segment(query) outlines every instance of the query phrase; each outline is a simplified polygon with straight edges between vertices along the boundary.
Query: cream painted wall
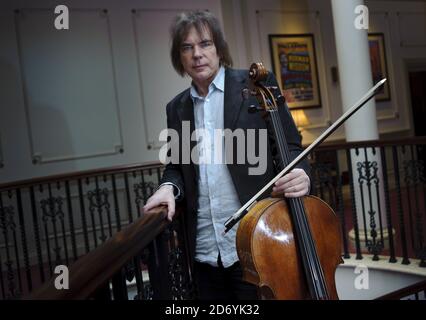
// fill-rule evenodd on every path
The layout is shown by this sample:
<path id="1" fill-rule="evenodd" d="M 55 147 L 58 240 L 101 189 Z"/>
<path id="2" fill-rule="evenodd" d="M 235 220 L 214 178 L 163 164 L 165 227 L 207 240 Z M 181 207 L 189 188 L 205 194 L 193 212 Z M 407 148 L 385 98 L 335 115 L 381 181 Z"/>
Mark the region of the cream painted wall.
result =
<path id="1" fill-rule="evenodd" d="M 321 108 L 305 111 L 311 123 L 303 132 L 304 143 L 309 143 L 342 113 L 339 84 L 332 81 L 330 68 L 337 65 L 330 0 L 183 0 L 172 2 L 164 0 L 125 0 L 61 1 L 75 10 L 70 13 L 70 37 L 66 42 L 53 27 L 53 11 L 56 1 L 8 1 L 0 2 L 0 162 L 4 163 L 0 171 L 0 183 L 47 175 L 158 160 L 158 134 L 165 126 L 165 104 L 178 92 L 189 85 L 189 81 L 176 76 L 169 61 L 168 27 L 171 19 L 179 11 L 185 9 L 206 8 L 215 13 L 223 23 L 236 68 L 246 68 L 254 61 L 263 61 L 267 68 L 271 69 L 268 34 L 291 33 L 314 33 L 321 94 Z M 407 68 L 414 65 L 418 69 L 426 68 L 426 2 L 408 1 L 369 1 L 370 17 L 370 32 L 384 32 L 391 93 L 391 101 L 377 103 L 380 135 L 411 132 L 411 114 L 407 76 Z M 37 100 L 56 101 L 49 111 L 37 109 Z M 49 52 L 57 67 L 51 71 L 52 62 L 43 60 L 43 52 Z M 18 7 L 30 19 L 21 22 L 22 16 L 16 18 L 14 11 Z M 85 55 L 85 50 L 98 54 L 100 59 L 91 64 L 90 54 Z M 345 139 L 341 129 L 330 140 Z M 87 120 L 93 123 L 93 131 L 86 134 Z M 62 104 L 54 92 L 64 95 L 68 98 Z M 45 33 L 36 33 L 38 24 L 45 29 Z M 106 18 L 98 18 L 103 14 L 101 9 L 107 9 Z M 87 19 L 95 11 L 96 20 Z M 51 11 L 51 21 L 46 22 Z"/>
<path id="2" fill-rule="evenodd" d="M 70 29 L 58 31 L 54 27 L 54 11 L 57 1 L 46 0 L 42 1 L 1 1 L 0 6 L 0 147 L 3 166 L 0 170 L 0 183 L 48 175 L 141 162 L 158 161 L 158 133 L 166 127 L 165 105 L 176 94 L 188 86 L 189 81 L 178 76 L 171 66 L 169 55 L 169 36 L 168 29 L 172 19 L 179 11 L 193 9 L 209 9 L 222 20 L 221 2 L 214 0 L 184 0 L 173 2 L 162 0 L 96 0 L 88 1 L 78 0 L 60 1 L 70 8 Z M 19 9 L 21 13 L 15 15 L 15 9 Z"/>

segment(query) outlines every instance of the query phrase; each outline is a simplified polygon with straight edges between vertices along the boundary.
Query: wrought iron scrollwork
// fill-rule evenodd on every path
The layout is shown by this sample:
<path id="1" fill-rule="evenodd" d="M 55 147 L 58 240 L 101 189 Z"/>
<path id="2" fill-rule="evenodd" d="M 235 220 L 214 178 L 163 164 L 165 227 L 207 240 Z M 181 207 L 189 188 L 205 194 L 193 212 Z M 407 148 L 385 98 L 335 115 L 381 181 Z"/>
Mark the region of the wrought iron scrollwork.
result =
<path id="1" fill-rule="evenodd" d="M 16 226 L 14 219 L 14 210 L 13 206 L 7 206 L 5 207 L 0 207 L 0 229 L 2 229 L 5 241 L 6 249 L 5 247 L 7 260 L 3 263 L 6 267 L 6 272 L 7 286 L 8 290 L 6 295 L 6 299 L 15 299 L 19 297 L 20 293 L 17 286 L 15 275 L 13 268 L 13 263 L 10 258 L 8 238 L 9 229 L 12 232 L 15 232 Z"/>
<path id="2" fill-rule="evenodd" d="M 169 253 L 169 275 L 171 282 L 171 290 L 172 296 L 174 300 L 186 300 L 191 298 L 193 294 L 192 285 L 188 280 L 186 271 L 184 267 L 183 259 L 184 259 L 182 250 L 180 248 L 176 248 Z"/>
<path id="3" fill-rule="evenodd" d="M 11 206 L 6 206 L 8 207 L 4 207 L 0 208 L 0 229 L 2 229 L 4 234 L 8 229 L 12 230 L 12 231 L 16 229 L 16 225 L 14 219 L 14 208 Z"/>
<path id="4" fill-rule="evenodd" d="M 62 263 L 62 259 L 61 254 L 62 248 L 59 244 L 56 224 L 57 220 L 61 220 L 63 222 L 64 219 L 63 202 L 64 201 L 62 197 L 51 197 L 44 199 L 40 200 L 40 205 L 42 212 L 42 220 L 44 224 L 45 228 L 45 233 L 47 243 L 51 235 L 47 232 L 48 228 L 47 225 L 50 219 L 53 229 L 53 234 L 55 245 L 53 249 L 55 256 L 55 264 L 58 265 Z"/>
<path id="5" fill-rule="evenodd" d="M 156 185 L 152 182 L 139 182 L 141 183 L 136 183 L 133 185 L 135 196 L 135 202 L 138 207 L 142 204 L 146 203 L 147 199 L 153 194 L 156 188 Z"/>
<path id="6" fill-rule="evenodd" d="M 97 211 L 99 216 L 100 222 L 101 234 L 99 238 L 103 243 L 107 238 L 104 228 L 102 214 L 104 209 L 109 217 L 110 211 L 111 206 L 109 202 L 109 190 L 106 188 L 101 189 L 97 188 L 87 193 L 87 197 L 89 201 L 89 210 L 93 220 L 95 211 Z M 93 228 L 95 225 L 93 222 Z"/>
<path id="7" fill-rule="evenodd" d="M 409 185 L 415 185 L 419 183 L 424 183 L 425 181 L 425 177 L 423 176 L 424 164 L 422 160 L 407 160 L 403 162 L 403 163 L 405 182 Z"/>
<path id="8" fill-rule="evenodd" d="M 43 222 L 47 223 L 49 219 L 53 221 L 51 222 L 56 222 L 57 217 L 58 218 L 62 220 L 64 218 L 64 214 L 62 206 L 63 204 L 63 198 L 61 197 L 49 197 L 51 198 L 43 199 L 40 201 L 40 205 L 42 210 L 42 218 Z"/>
<path id="9" fill-rule="evenodd" d="M 370 229 L 369 232 L 370 238 L 366 234 L 366 246 L 369 253 L 373 254 L 373 260 L 378 260 L 378 256 L 382 251 L 384 247 L 383 239 L 378 237 L 376 220 L 376 216 L 377 212 L 373 208 L 372 201 L 373 203 L 371 187 L 372 189 L 372 184 L 374 184 L 376 190 L 376 194 L 378 198 L 378 202 L 380 202 L 379 197 L 379 191 L 378 165 L 377 161 L 367 161 L 357 162 L 358 182 L 360 187 L 361 193 L 361 199 L 364 212 L 364 200 L 363 189 L 364 181 L 367 187 L 370 206 L 370 208 L 368 211 L 369 219 L 369 225 Z M 364 231 L 367 233 L 367 230 Z"/>

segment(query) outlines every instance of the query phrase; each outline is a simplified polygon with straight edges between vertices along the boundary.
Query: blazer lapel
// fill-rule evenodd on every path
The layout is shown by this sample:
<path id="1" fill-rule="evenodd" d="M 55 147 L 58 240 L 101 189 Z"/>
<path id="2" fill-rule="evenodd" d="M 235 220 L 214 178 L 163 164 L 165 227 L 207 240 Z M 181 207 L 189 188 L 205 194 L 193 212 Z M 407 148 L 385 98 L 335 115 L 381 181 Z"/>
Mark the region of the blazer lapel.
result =
<path id="1" fill-rule="evenodd" d="M 241 109 L 243 105 L 242 90 L 247 86 L 245 78 L 240 76 L 235 70 L 228 68 L 225 71 L 225 81 L 224 104 L 224 129 L 235 129 L 235 124 L 238 118 Z"/>
<path id="2" fill-rule="evenodd" d="M 193 104 L 192 100 L 190 96 L 190 90 L 188 89 L 183 95 L 181 99 L 181 102 L 179 106 L 177 112 L 181 122 L 186 121 L 190 121 L 191 131 L 195 130 L 194 119 Z"/>
<path id="3" fill-rule="evenodd" d="M 196 141 L 191 140 L 191 136 L 195 129 L 195 123 L 194 114 L 193 103 L 192 99 L 190 95 L 190 90 L 188 89 L 182 97 L 180 105 L 178 106 L 177 113 L 180 119 L 181 124 L 183 121 L 190 121 L 190 137 L 185 137 L 181 134 L 181 139 L 185 139 L 189 138 L 190 140 L 190 153 L 196 147 Z M 194 179 L 198 178 L 199 172 L 198 164 L 197 166 L 190 160 L 191 165 L 195 170 L 196 177 L 194 174 Z M 183 150 L 180 151 L 183 152 Z"/>

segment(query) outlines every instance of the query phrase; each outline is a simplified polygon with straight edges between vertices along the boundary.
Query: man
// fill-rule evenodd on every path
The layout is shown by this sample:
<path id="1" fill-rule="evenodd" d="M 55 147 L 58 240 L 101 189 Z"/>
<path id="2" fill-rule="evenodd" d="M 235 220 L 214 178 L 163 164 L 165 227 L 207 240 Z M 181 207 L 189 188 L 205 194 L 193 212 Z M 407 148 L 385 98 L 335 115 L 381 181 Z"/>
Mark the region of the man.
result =
<path id="1" fill-rule="evenodd" d="M 196 287 L 199 299 L 257 299 L 256 287 L 243 281 L 235 245 L 236 226 L 223 237 L 224 222 L 277 174 L 273 158 L 274 151 L 266 140 L 267 150 L 259 156 L 267 163 L 264 174 L 258 175 L 249 175 L 249 163 L 233 163 L 211 164 L 207 162 L 171 163 L 166 166 L 160 186 L 144 206 L 145 213 L 161 204 L 168 205 L 168 219 L 172 220 L 175 213 L 175 200 L 185 200 L 187 209 L 185 216 L 189 253 L 193 266 Z M 210 132 L 215 129 L 241 129 L 245 133 L 249 129 L 265 129 L 266 125 L 260 113 L 247 113 L 248 101 L 242 99 L 241 91 L 248 86 L 248 71 L 230 69 L 232 61 L 218 21 L 209 11 L 197 11 L 180 14 L 175 20 L 171 29 L 172 42 L 171 55 L 173 66 L 180 75 L 189 75 L 192 80 L 192 86 L 174 98 L 167 106 L 167 118 L 168 128 L 176 130 L 182 139 L 182 123 L 189 120 L 191 131 L 201 128 Z M 282 193 L 287 197 L 299 197 L 309 193 L 310 181 L 307 172 L 309 166 L 305 163 L 277 181 L 272 191 Z M 279 113 L 286 135 L 287 143 L 293 159 L 301 152 L 300 137 L 286 105 L 281 103 L 279 107 Z M 236 144 L 226 146 L 218 145 L 202 139 L 198 139 L 198 156 L 204 160 L 209 151 L 214 155 L 225 150 L 236 150 Z M 270 73 L 266 85 L 277 85 L 274 77 Z M 257 150 L 262 142 L 257 141 Z"/>

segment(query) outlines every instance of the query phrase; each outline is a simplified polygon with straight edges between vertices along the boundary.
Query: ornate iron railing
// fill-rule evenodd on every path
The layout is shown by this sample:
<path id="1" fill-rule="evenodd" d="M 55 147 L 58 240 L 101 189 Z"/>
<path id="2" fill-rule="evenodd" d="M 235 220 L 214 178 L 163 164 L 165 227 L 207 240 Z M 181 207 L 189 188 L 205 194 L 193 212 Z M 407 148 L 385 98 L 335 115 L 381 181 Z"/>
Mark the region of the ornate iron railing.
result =
<path id="1" fill-rule="evenodd" d="M 0 194 L 0 299 L 18 299 L 25 296 L 54 276 L 55 268 L 60 265 L 69 266 L 82 256 L 97 248 L 125 226 L 132 223 L 141 216 L 141 208 L 157 187 L 163 168 L 160 163 L 111 168 L 43 178 L 1 185 Z M 189 298 L 193 294 L 187 284 L 189 275 L 186 266 L 184 245 L 180 237 L 182 233 L 180 219 L 177 219 L 171 224 L 137 255 L 132 258 L 114 278 L 104 284 L 104 289 L 98 289 L 94 297 L 121 299 L 145 299 L 162 298 L 166 299 Z M 136 288 L 132 297 L 127 289 L 130 284 Z"/>
<path id="2" fill-rule="evenodd" d="M 397 263 L 398 257 L 401 264 L 410 264 L 412 258 L 420 259 L 419 266 L 426 267 L 426 200 L 425 181 L 426 139 L 422 137 L 397 141 L 373 141 L 324 146 L 315 151 L 311 157 L 313 182 L 313 192 L 330 204 L 341 220 L 341 228 L 343 239 L 344 257 L 349 258 L 351 253 L 355 253 L 357 259 L 362 259 L 365 253 L 371 254 L 374 260 L 378 260 L 380 255 L 387 256 L 390 263 Z"/>
<path id="3" fill-rule="evenodd" d="M 163 170 L 161 163 L 118 167 L 49 177 L 0 185 L 0 299 L 18 299 L 30 293 L 53 277 L 56 265 L 69 266 L 82 256 L 99 247 L 118 232 L 141 216 L 141 208 L 157 186 Z M 425 208 L 426 201 L 424 164 L 426 137 L 406 140 L 384 142 L 378 141 L 324 145 L 315 150 L 311 157 L 313 183 L 312 191 L 330 204 L 340 218 L 343 243 L 343 257 L 350 257 L 352 253 L 359 260 L 368 252 L 376 260 L 386 256 L 390 263 L 410 264 L 413 258 L 420 259 L 419 267 L 426 267 Z M 92 295 L 92 297 L 112 299 L 188 299 L 194 296 L 182 232 L 183 223 L 177 218 L 147 246 Z M 128 288 L 130 283 L 135 287 L 131 294 Z"/>

